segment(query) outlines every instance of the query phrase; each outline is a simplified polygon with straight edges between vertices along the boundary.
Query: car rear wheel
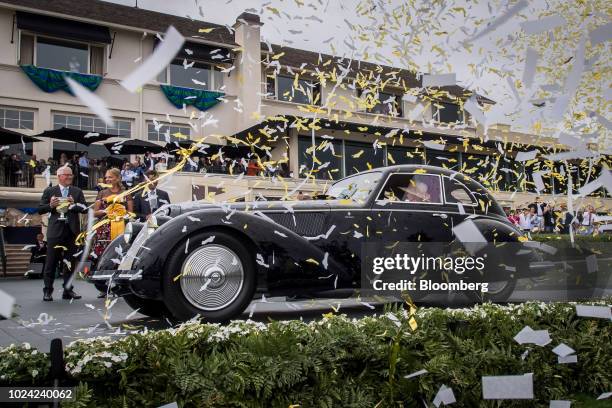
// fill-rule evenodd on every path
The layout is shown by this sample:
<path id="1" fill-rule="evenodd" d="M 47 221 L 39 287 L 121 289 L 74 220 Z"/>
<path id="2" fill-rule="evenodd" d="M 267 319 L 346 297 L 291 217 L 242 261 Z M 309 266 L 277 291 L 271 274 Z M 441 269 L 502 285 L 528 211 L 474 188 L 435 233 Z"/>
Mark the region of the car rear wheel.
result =
<path id="1" fill-rule="evenodd" d="M 185 251 L 186 241 L 178 245 L 177 249 L 169 260 L 164 274 L 163 293 L 164 302 L 177 321 L 188 320 L 197 315 L 210 322 L 225 322 L 240 315 L 251 302 L 256 285 L 256 274 L 253 258 L 247 248 L 237 239 L 231 235 L 223 232 L 209 231 L 189 238 L 191 243 Z"/>
<path id="2" fill-rule="evenodd" d="M 510 278 L 506 280 L 492 282 L 488 282 L 487 292 L 472 292 L 473 299 L 477 302 L 485 302 L 502 303 L 507 301 L 510 297 L 514 291 L 516 286 L 517 281 L 516 278 Z"/>

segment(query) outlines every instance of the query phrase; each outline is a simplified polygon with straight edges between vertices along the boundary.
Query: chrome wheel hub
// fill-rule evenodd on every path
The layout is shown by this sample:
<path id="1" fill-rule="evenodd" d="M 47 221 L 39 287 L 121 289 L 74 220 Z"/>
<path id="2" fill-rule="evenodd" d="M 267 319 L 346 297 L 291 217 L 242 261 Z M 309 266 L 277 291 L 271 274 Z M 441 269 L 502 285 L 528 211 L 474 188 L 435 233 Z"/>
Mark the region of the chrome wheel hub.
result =
<path id="1" fill-rule="evenodd" d="M 206 311 L 213 311 L 221 309 L 232 303 L 240 293 L 244 280 L 244 271 L 243 266 L 237 254 L 226 246 L 217 244 L 209 244 L 197 249 L 190 254 L 183 263 L 180 280 L 180 287 L 184 296 L 194 307 Z"/>

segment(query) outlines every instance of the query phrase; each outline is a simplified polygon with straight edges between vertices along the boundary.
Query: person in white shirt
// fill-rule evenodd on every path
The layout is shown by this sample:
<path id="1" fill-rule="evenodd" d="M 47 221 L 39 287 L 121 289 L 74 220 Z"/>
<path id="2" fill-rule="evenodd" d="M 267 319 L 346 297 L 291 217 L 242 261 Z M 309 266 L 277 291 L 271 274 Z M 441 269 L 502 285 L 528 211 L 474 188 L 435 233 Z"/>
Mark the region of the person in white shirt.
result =
<path id="1" fill-rule="evenodd" d="M 134 179 L 137 177 L 137 173 L 132 169 L 132 165 L 128 162 L 127 161 L 124 165 L 123 169 L 121 172 L 121 180 L 124 185 L 127 189 L 132 187 L 134 183 Z"/>
<path id="2" fill-rule="evenodd" d="M 80 189 L 87 189 L 88 180 L 89 174 L 89 163 L 88 154 L 85 150 L 81 155 L 78 160 L 78 174 L 76 174 L 77 183 Z"/>
<path id="3" fill-rule="evenodd" d="M 525 232 L 529 232 L 531 229 L 531 218 L 530 211 L 528 208 L 524 208 L 523 207 L 522 212 L 519 216 L 519 227 Z"/>
<path id="4" fill-rule="evenodd" d="M 531 208 L 529 214 L 531 226 L 531 232 L 541 232 L 542 230 L 542 217 L 539 216 L 536 212 L 534 208 Z"/>
<path id="5" fill-rule="evenodd" d="M 161 158 L 155 165 L 155 171 L 158 172 L 163 172 L 167 171 L 167 165 L 166 160 L 165 158 Z"/>
<path id="6" fill-rule="evenodd" d="M 88 154 L 87 152 L 83 152 L 79 159 L 78 163 L 80 168 L 87 169 L 88 169 L 89 165 L 89 161 L 87 156 Z"/>
<path id="7" fill-rule="evenodd" d="M 589 205 L 586 210 L 583 214 L 580 231 L 580 235 L 592 235 L 594 228 L 594 223 L 596 214 L 592 205 Z"/>

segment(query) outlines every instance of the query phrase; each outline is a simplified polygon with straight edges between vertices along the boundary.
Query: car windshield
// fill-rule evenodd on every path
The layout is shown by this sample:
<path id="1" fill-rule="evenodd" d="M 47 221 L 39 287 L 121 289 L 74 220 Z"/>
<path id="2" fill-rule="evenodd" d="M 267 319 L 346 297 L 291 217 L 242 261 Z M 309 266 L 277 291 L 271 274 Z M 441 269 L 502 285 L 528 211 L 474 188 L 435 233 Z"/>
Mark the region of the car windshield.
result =
<path id="1" fill-rule="evenodd" d="M 326 195 L 332 199 L 350 199 L 356 201 L 362 201 L 366 199 L 377 185 L 381 177 L 381 172 L 370 172 L 349 177 L 332 184 L 326 193 Z"/>

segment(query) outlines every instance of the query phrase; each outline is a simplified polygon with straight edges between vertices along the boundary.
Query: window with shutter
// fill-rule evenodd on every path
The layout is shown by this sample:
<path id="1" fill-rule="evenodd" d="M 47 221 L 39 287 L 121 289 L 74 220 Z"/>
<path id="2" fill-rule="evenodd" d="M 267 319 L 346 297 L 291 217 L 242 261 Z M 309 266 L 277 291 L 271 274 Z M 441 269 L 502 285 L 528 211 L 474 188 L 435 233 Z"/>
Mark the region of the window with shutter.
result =
<path id="1" fill-rule="evenodd" d="M 34 61 L 34 37 L 28 34 L 22 33 L 20 41 L 20 46 L 19 65 L 33 65 Z"/>
<path id="2" fill-rule="evenodd" d="M 90 73 L 97 75 L 103 75 L 104 71 L 104 48 L 100 46 L 90 46 Z"/>

